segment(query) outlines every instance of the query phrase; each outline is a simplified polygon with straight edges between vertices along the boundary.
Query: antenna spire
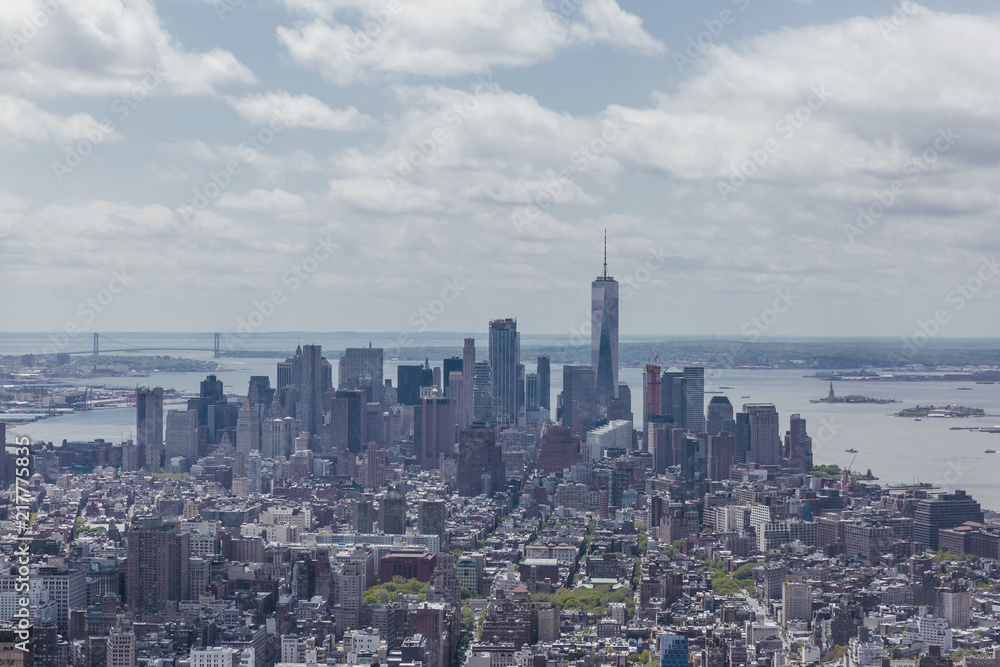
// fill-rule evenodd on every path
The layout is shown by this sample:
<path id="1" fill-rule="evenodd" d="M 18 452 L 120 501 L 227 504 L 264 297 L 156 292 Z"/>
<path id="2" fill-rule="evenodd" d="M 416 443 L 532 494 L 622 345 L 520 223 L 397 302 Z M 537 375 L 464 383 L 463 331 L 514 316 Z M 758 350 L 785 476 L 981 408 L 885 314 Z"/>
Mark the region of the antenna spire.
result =
<path id="1" fill-rule="evenodd" d="M 608 277 L 607 270 L 607 231 L 605 227 L 604 234 L 604 255 L 603 276 L 605 279 Z"/>

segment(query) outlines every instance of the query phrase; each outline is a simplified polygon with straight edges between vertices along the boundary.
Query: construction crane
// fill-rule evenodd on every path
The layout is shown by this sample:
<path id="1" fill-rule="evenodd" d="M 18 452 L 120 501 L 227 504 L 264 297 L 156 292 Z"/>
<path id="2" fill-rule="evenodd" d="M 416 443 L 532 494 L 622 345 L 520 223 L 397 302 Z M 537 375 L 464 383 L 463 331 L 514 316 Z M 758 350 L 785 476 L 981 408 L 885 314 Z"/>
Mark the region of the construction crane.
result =
<path id="1" fill-rule="evenodd" d="M 858 454 L 854 454 L 850 463 L 844 470 L 841 483 L 841 488 L 846 491 L 850 485 L 850 474 Z"/>
<path id="2" fill-rule="evenodd" d="M 653 348 L 647 343 L 643 343 L 653 357 L 653 364 L 658 365 L 659 352 L 653 350 Z"/>

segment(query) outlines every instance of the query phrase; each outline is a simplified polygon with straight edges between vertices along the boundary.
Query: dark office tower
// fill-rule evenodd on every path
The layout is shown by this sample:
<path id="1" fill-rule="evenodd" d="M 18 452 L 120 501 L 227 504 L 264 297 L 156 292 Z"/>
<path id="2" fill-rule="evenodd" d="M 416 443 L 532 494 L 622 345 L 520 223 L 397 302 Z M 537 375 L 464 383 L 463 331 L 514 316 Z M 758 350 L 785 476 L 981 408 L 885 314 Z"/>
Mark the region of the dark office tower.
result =
<path id="1" fill-rule="evenodd" d="M 913 530 L 914 541 L 927 548 L 937 551 L 939 547 L 939 530 L 953 528 L 969 521 L 983 524 L 984 514 L 978 502 L 961 490 L 956 490 L 953 494 L 941 493 L 934 497 L 922 499 L 918 502 L 914 517 Z"/>
<path id="2" fill-rule="evenodd" d="M 494 423 L 494 413 L 492 368 L 489 361 L 477 361 L 474 365 L 473 402 L 473 423 L 480 422 L 490 424 Z"/>
<path id="3" fill-rule="evenodd" d="M 684 501 L 700 499 L 704 491 L 703 482 L 706 476 L 706 448 L 702 440 L 690 433 L 684 433 L 680 441 L 679 458 L 680 478 Z"/>
<path id="4" fill-rule="evenodd" d="M 708 479 L 715 481 L 729 480 L 729 471 L 734 462 L 735 438 L 731 433 L 721 433 L 708 436 L 707 467 Z"/>
<path id="5" fill-rule="evenodd" d="M 648 452 L 653 458 L 653 469 L 655 474 L 663 474 L 674 462 L 672 438 L 672 431 L 676 428 L 673 419 L 670 415 L 652 415 L 647 428 L 648 438 Z"/>
<path id="6" fill-rule="evenodd" d="M 347 450 L 353 453 L 360 453 L 363 444 L 368 441 L 366 430 L 368 405 L 366 401 L 367 393 L 362 390 L 336 390 L 330 400 L 330 425 L 324 428 L 330 428 L 330 445 L 338 450 Z"/>
<path id="7" fill-rule="evenodd" d="M 625 382 L 620 382 L 618 386 L 618 400 L 620 403 L 621 416 L 616 418 L 630 421 L 634 421 L 634 416 L 632 410 L 632 399 L 630 387 Z"/>
<path id="8" fill-rule="evenodd" d="M 225 402 L 224 387 L 222 380 L 219 380 L 216 375 L 207 375 L 205 380 L 201 381 L 200 386 L 200 397 L 207 400 L 208 403 L 216 403 Z"/>
<path id="9" fill-rule="evenodd" d="M 747 462 L 750 448 L 750 418 L 748 413 L 744 412 L 740 412 L 735 415 L 736 418 L 733 427 L 733 433 L 735 437 L 734 463 L 739 464 L 743 464 Z"/>
<path id="10" fill-rule="evenodd" d="M 179 532 L 175 527 L 164 525 L 160 518 L 141 518 L 138 522 L 138 527 L 127 531 L 126 600 L 132 612 L 137 614 L 162 612 L 166 610 L 169 602 L 177 602 L 189 599 L 187 570 L 190 555 L 189 534 Z"/>
<path id="11" fill-rule="evenodd" d="M 402 365 L 397 368 L 397 402 L 402 405 L 417 405 L 420 400 L 420 388 L 433 386 L 433 370 L 423 365 Z"/>
<path id="12" fill-rule="evenodd" d="M 329 382 L 330 376 L 325 366 L 330 366 L 322 356 L 322 347 L 318 345 L 307 345 L 302 347 L 302 383 L 300 389 L 300 406 L 297 410 L 297 417 L 301 423 L 302 429 L 312 435 L 318 435 L 323 421 L 322 407 L 325 390 L 330 386 Z"/>
<path id="13" fill-rule="evenodd" d="M 352 507 L 352 515 L 351 517 L 353 530 L 357 533 L 364 534 L 371 533 L 376 519 L 375 509 L 373 501 L 367 498 L 359 498 L 354 501 Z"/>
<path id="14" fill-rule="evenodd" d="M 471 425 L 474 420 L 474 403 L 477 371 L 475 342 L 475 338 L 466 338 L 463 345 L 462 368 L 463 374 L 461 392 L 458 402 L 458 425 L 461 430 Z"/>
<path id="15" fill-rule="evenodd" d="M 663 372 L 661 380 L 661 403 L 660 414 L 673 417 L 676 428 L 685 428 L 686 412 L 684 386 L 684 370 L 675 367 L 671 367 Z"/>
<path id="16" fill-rule="evenodd" d="M 538 470 L 546 475 L 550 473 L 559 473 L 580 461 L 581 438 L 573 434 L 568 427 L 556 425 L 552 423 L 547 423 L 542 427 L 537 466 Z"/>
<path id="17" fill-rule="evenodd" d="M 788 467 L 797 472 L 807 473 L 813 468 L 812 439 L 808 436 L 806 428 L 806 420 L 798 414 L 793 414 L 790 419 L 790 428 L 785 437 L 786 447 L 788 454 Z"/>
<path id="18" fill-rule="evenodd" d="M 445 398 L 422 399 L 414 408 L 413 421 L 414 431 L 413 444 L 416 457 L 423 470 L 439 470 L 440 455 L 453 456 L 456 430 L 455 405 L 451 399 Z"/>
<path id="19" fill-rule="evenodd" d="M 163 446 L 163 390 L 159 387 L 150 389 L 144 387 L 136 389 L 136 444 L 139 450 L 140 464 L 145 471 L 158 472 L 162 466 Z"/>
<path id="20" fill-rule="evenodd" d="M 609 399 L 617 396 L 618 382 L 618 370 L 619 296 L 619 284 L 607 272 L 606 237 L 605 246 L 603 274 L 592 282 L 591 365 L 595 370 L 595 402 L 602 415 L 605 410 Z"/>
<path id="21" fill-rule="evenodd" d="M 269 376 L 251 376 L 249 381 L 248 392 L 247 396 L 257 409 L 258 418 L 262 419 L 266 417 L 272 405 L 275 393 L 275 389 L 270 386 L 270 381 Z"/>
<path id="22" fill-rule="evenodd" d="M 382 532 L 386 534 L 394 534 L 403 535 L 406 531 L 406 513 L 405 496 L 394 493 L 388 493 L 383 496 L 381 503 L 383 520 Z"/>
<path id="23" fill-rule="evenodd" d="M 516 371 L 516 395 L 517 423 L 523 426 L 526 400 L 525 393 L 526 372 L 524 364 L 518 363 Z"/>
<path id="24" fill-rule="evenodd" d="M 450 375 L 453 372 L 461 372 L 463 368 L 463 359 L 459 357 L 451 357 L 443 360 L 443 370 L 442 374 L 443 388 L 443 394 L 449 397 Z"/>
<path id="25" fill-rule="evenodd" d="M 168 464 L 171 458 L 178 457 L 184 457 L 187 462 L 185 470 L 198 461 L 198 427 L 196 410 L 171 410 L 167 412 L 166 425 L 164 465 Z"/>
<path id="26" fill-rule="evenodd" d="M 597 407 L 594 394 L 595 372 L 592 366 L 576 365 L 563 365 L 562 417 L 562 424 L 570 428 L 573 434 L 583 438 L 587 430 L 593 427 L 597 420 Z"/>
<path id="27" fill-rule="evenodd" d="M 492 427 L 476 423 L 471 427 L 462 431 L 459 440 L 459 458 L 457 470 L 457 479 L 458 495 L 468 497 L 474 497 L 484 493 L 491 496 L 505 487 L 505 472 L 501 447 L 496 445 L 496 431 Z"/>
<path id="28" fill-rule="evenodd" d="M 301 345 L 296 348 L 294 355 L 283 362 L 279 362 L 277 366 L 277 388 L 279 391 L 285 387 L 290 386 L 300 388 L 303 380 L 303 353 Z"/>
<path id="29" fill-rule="evenodd" d="M 516 327 L 516 320 L 508 318 L 491 321 L 489 327 L 489 360 L 492 373 L 493 399 L 493 410 L 495 423 L 500 428 L 516 426 L 518 422 L 517 386 L 519 357 L 519 337 Z"/>
<path id="30" fill-rule="evenodd" d="M 748 414 L 750 430 L 749 436 L 749 448 L 746 461 L 764 466 L 781 465 L 781 445 L 778 414 L 774 404 L 764 403 L 757 404 L 745 404 L 742 409 Z"/>
<path id="31" fill-rule="evenodd" d="M 705 432 L 706 425 L 704 395 L 704 367 L 698 366 L 686 366 L 683 371 L 684 377 L 684 383 L 683 387 L 685 416 L 685 429 L 695 434 Z"/>
<path id="32" fill-rule="evenodd" d="M 446 514 L 445 500 L 422 500 L 418 502 L 418 533 L 424 535 L 436 535 L 440 536 L 445 534 Z"/>
<path id="33" fill-rule="evenodd" d="M 708 408 L 707 430 L 705 431 L 710 435 L 715 435 L 723 432 L 723 425 L 725 421 L 733 419 L 734 409 L 728 398 L 724 396 L 713 396 L 710 400 Z"/>
<path id="34" fill-rule="evenodd" d="M 373 348 L 370 344 L 369 348 L 347 348 L 339 360 L 338 367 L 338 389 L 345 390 L 362 390 L 366 392 L 366 402 L 381 402 L 384 387 L 383 366 L 383 348 Z"/>
<path id="35" fill-rule="evenodd" d="M 654 364 L 647 364 L 645 368 L 643 388 L 644 397 L 643 412 L 643 423 L 648 424 L 650 416 L 654 415 L 661 414 L 661 366 Z"/>
<path id="36" fill-rule="evenodd" d="M 540 406 L 539 395 L 539 379 L 537 373 L 530 373 L 525 376 L 525 408 L 526 412 L 534 412 L 538 411 Z"/>
<path id="37" fill-rule="evenodd" d="M 547 356 L 537 356 L 537 366 L 536 370 L 539 380 L 539 401 L 540 407 L 547 409 L 551 412 L 551 389 L 550 358 Z M 555 416 L 554 414 L 549 417 L 554 420 Z"/>

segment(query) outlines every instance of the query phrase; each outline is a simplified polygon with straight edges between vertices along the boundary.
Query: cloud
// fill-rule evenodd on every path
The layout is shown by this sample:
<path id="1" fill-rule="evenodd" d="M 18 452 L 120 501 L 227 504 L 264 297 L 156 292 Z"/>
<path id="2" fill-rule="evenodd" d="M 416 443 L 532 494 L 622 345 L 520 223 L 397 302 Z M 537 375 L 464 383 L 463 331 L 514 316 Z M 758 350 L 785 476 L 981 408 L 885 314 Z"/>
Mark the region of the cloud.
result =
<path id="1" fill-rule="evenodd" d="M 5 0 L 0 6 L 0 32 L 5 38 L 0 48 L 0 86 L 34 95 L 126 95 L 154 73 L 166 82 L 158 91 L 182 95 L 211 95 L 219 85 L 255 83 L 254 74 L 228 51 L 216 47 L 204 52 L 187 51 L 165 30 L 153 4 L 148 0 Z"/>
<path id="2" fill-rule="evenodd" d="M 25 142 L 49 142 L 70 143 L 83 139 L 87 139 L 94 143 L 121 139 L 120 134 L 112 128 L 105 126 L 88 114 L 79 113 L 68 116 L 62 116 L 44 111 L 30 101 L 7 95 L 0 95 L 0 145 L 19 145 Z"/>
<path id="3" fill-rule="evenodd" d="M 558 50 L 577 44 L 603 44 L 645 55 L 664 54 L 666 47 L 643 30 L 641 19 L 622 10 L 614 0 L 567 0 L 560 5 L 565 14 L 548 9 L 541 0 L 469 0 L 459 3 L 447 0 L 395 0 L 387 4 L 370 0 L 285 0 L 287 7 L 306 14 L 306 21 L 294 27 L 278 27 L 278 37 L 296 63 L 317 69 L 327 78 L 339 84 L 403 75 L 443 77 L 486 72 L 495 66 L 520 67 L 550 60 Z"/>
<path id="4" fill-rule="evenodd" d="M 316 98 L 306 94 L 295 96 L 283 91 L 277 91 L 271 93 L 254 95 L 238 98 L 228 98 L 229 102 L 238 113 L 251 123 L 258 125 L 266 125 L 277 115 L 285 121 L 289 127 L 298 127 L 337 131 L 353 131 L 371 128 L 375 123 L 374 119 L 360 112 L 353 106 L 336 110 L 331 108 Z"/>

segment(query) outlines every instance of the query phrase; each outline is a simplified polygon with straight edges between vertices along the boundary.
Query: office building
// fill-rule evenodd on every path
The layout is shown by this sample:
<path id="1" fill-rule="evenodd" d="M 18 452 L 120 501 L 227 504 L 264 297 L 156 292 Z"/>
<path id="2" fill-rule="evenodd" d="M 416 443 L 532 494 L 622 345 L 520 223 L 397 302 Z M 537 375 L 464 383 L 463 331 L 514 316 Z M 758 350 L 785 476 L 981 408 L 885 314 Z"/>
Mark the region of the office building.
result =
<path id="1" fill-rule="evenodd" d="M 394 534 L 403 535 L 406 531 L 406 504 L 404 495 L 393 493 L 387 493 L 381 498 L 382 522 L 382 532 L 389 534 Z"/>
<path id="2" fill-rule="evenodd" d="M 318 435 L 323 421 L 323 399 L 328 388 L 332 388 L 332 368 L 329 363 L 322 355 L 322 347 L 318 345 L 304 345 L 302 349 L 302 383 L 300 389 L 300 398 L 296 413 L 303 430 L 311 435 Z"/>
<path id="3" fill-rule="evenodd" d="M 573 434 L 569 427 L 546 423 L 542 428 L 537 464 L 538 470 L 544 474 L 558 473 L 570 468 L 581 460 L 581 438 Z"/>
<path id="4" fill-rule="evenodd" d="M 654 364 L 647 364 L 645 368 L 643 387 L 643 414 L 644 434 L 648 429 L 649 418 L 653 415 L 657 415 L 661 414 L 661 366 Z M 648 451 L 648 448 L 644 446 L 644 450 Z"/>
<path id="5" fill-rule="evenodd" d="M 575 365 L 563 365 L 563 372 L 562 411 L 561 420 L 562 425 L 569 427 L 572 433 L 582 438 L 586 433 L 597 422 L 597 405 L 595 397 L 595 372 L 593 366 Z"/>
<path id="6" fill-rule="evenodd" d="M 725 423 L 734 420 L 734 408 L 727 396 L 716 395 L 710 399 L 708 407 L 708 415 L 706 427 L 708 435 L 716 435 L 723 432 Z"/>
<path id="7" fill-rule="evenodd" d="M 540 407 L 539 384 L 539 378 L 537 373 L 528 373 L 525 377 L 525 408 L 526 412 L 537 412 Z"/>
<path id="8" fill-rule="evenodd" d="M 474 399 L 476 387 L 476 376 L 477 372 L 475 338 L 466 338 L 464 341 L 462 359 L 462 381 L 461 390 L 458 396 L 457 421 L 459 430 L 466 428 L 474 422 Z"/>
<path id="9" fill-rule="evenodd" d="M 473 497 L 482 494 L 490 495 L 503 489 L 505 482 L 505 471 L 502 455 L 502 448 L 496 444 L 496 430 L 480 423 L 473 426 L 462 431 L 459 438 L 459 457 L 457 471 L 457 486 L 459 496 Z"/>
<path id="10" fill-rule="evenodd" d="M 705 368 L 700 366 L 685 366 L 683 370 L 684 379 L 683 386 L 683 392 L 685 416 L 685 429 L 694 434 L 705 432 L 706 426 L 704 394 L 704 380 Z"/>
<path id="11" fill-rule="evenodd" d="M 347 450 L 353 453 L 360 453 L 363 444 L 368 441 L 366 430 L 368 419 L 368 412 L 367 393 L 363 390 L 336 390 L 330 400 L 329 441 L 332 448 L 337 451 Z"/>
<path id="12" fill-rule="evenodd" d="M 674 635 L 663 633 L 659 635 L 659 642 L 660 658 L 659 663 L 660 667 L 688 667 L 689 659 L 688 639 L 686 635 Z"/>
<path id="13" fill-rule="evenodd" d="M 785 626 L 794 621 L 808 621 L 812 619 L 812 588 L 809 584 L 791 581 L 785 581 L 782 585 L 782 612 L 783 622 Z"/>
<path id="14" fill-rule="evenodd" d="M 421 397 L 421 387 L 433 387 L 433 372 L 428 363 L 424 365 L 400 365 L 397 369 L 397 402 L 401 405 L 417 405 Z"/>
<path id="15" fill-rule="evenodd" d="M 384 388 L 383 365 L 383 348 L 373 348 L 370 344 L 369 348 L 347 348 L 338 363 L 338 390 L 360 390 L 365 392 L 367 402 L 382 402 Z"/>
<path id="16" fill-rule="evenodd" d="M 444 500 L 422 500 L 418 502 L 418 533 L 425 535 L 444 535 L 446 522 L 446 505 Z"/>
<path id="17" fill-rule="evenodd" d="M 775 405 L 768 403 L 744 404 L 743 411 L 748 415 L 749 431 L 749 448 L 747 455 L 746 462 L 764 466 L 776 466 L 781 464 L 781 444 L 779 432 L 779 419 Z"/>
<path id="18" fill-rule="evenodd" d="M 139 450 L 140 464 L 144 470 L 158 473 L 162 466 L 163 452 L 163 391 L 161 387 L 151 388 L 141 387 L 136 390 L 136 444 Z"/>
<path id="19" fill-rule="evenodd" d="M 661 379 L 661 401 L 660 414 L 671 416 L 677 428 L 686 428 L 686 414 L 684 384 L 685 384 L 684 371 L 675 367 L 671 367 L 663 371 Z"/>
<path id="20" fill-rule="evenodd" d="M 983 523 L 985 515 L 978 502 L 961 490 L 957 490 L 953 493 L 941 493 L 933 497 L 922 499 L 918 502 L 914 517 L 913 532 L 914 541 L 927 548 L 937 551 L 939 547 L 939 530 L 953 528 L 968 521 Z"/>
<path id="21" fill-rule="evenodd" d="M 473 404 L 473 423 L 477 422 L 487 424 L 494 424 L 493 382 L 490 361 L 477 361 L 474 365 Z"/>
<path id="22" fill-rule="evenodd" d="M 536 370 L 539 380 L 539 401 L 540 407 L 548 410 L 551 414 L 551 386 L 550 357 L 542 355 L 537 357 L 537 363 Z"/>
<path id="23" fill-rule="evenodd" d="M 136 636 L 130 624 L 119 616 L 119 621 L 111 630 L 108 636 L 105 653 L 106 658 L 105 663 L 106 667 L 135 667 L 136 663 Z"/>
<path id="24" fill-rule="evenodd" d="M 188 533 L 180 532 L 175 528 L 164 524 L 160 518 L 139 519 L 137 528 L 130 529 L 127 533 L 126 600 L 134 613 L 157 613 L 166 610 L 169 603 L 189 599 L 188 582 L 188 568 L 190 553 L 190 537 Z"/>
<path id="25" fill-rule="evenodd" d="M 608 400 L 617 397 L 619 367 L 618 366 L 619 306 L 619 284 L 607 273 L 607 246 L 605 237 L 605 246 L 603 274 L 592 282 L 591 303 L 591 366 L 595 372 L 595 399 L 597 408 L 602 415 L 606 412 Z"/>
<path id="26" fill-rule="evenodd" d="M 812 439 L 807 435 L 806 426 L 806 420 L 798 414 L 793 414 L 790 419 L 790 428 L 785 437 L 785 448 L 788 458 L 787 467 L 796 472 L 805 473 L 809 472 L 813 467 Z"/>
<path id="27" fill-rule="evenodd" d="M 414 429 L 413 441 L 414 453 L 423 470 L 435 470 L 439 468 L 441 456 L 453 457 L 456 429 L 455 404 L 450 398 L 425 398 L 413 409 Z"/>
<path id="28" fill-rule="evenodd" d="M 489 327 L 489 360 L 492 373 L 493 415 L 496 424 L 499 428 L 518 426 L 518 366 L 520 362 L 519 337 L 516 326 L 516 320 L 508 318 L 491 321 Z"/>
<path id="29" fill-rule="evenodd" d="M 239 411 L 236 435 L 236 452 L 244 452 L 247 456 L 252 451 L 260 451 L 262 423 L 257 406 L 247 397 Z"/>
<path id="30" fill-rule="evenodd" d="M 167 412 L 166 425 L 165 452 L 165 462 L 175 457 L 184 457 L 186 461 L 185 470 L 198 461 L 198 431 L 197 412 L 193 410 L 171 410 Z"/>

